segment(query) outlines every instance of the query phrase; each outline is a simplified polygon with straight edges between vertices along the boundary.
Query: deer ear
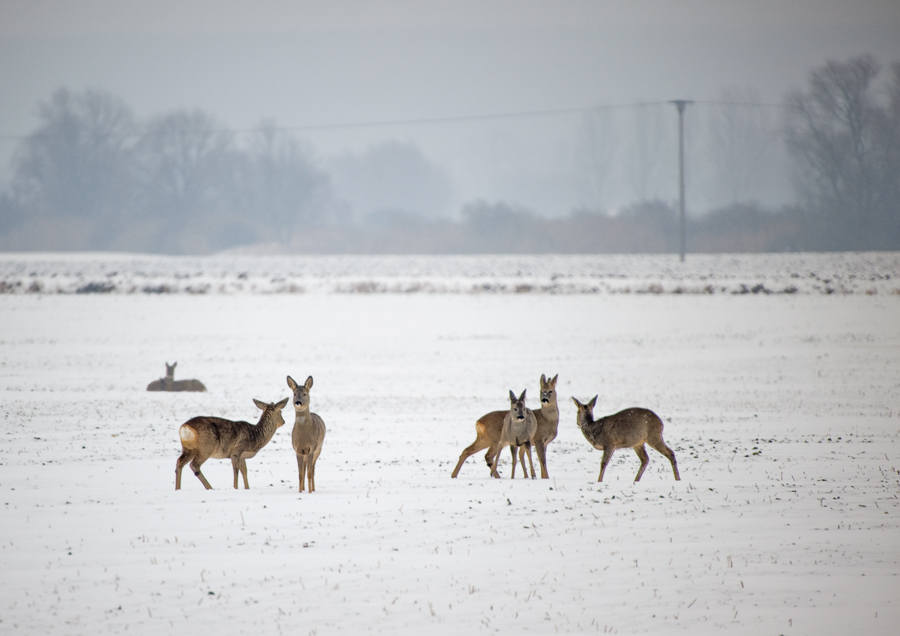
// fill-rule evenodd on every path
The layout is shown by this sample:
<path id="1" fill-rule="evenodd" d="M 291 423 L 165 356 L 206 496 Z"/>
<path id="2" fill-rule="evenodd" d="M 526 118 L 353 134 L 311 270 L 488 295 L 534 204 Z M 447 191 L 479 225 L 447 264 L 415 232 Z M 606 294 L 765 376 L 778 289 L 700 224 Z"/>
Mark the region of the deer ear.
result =
<path id="1" fill-rule="evenodd" d="M 590 401 L 588 404 L 588 406 L 592 409 L 593 409 L 596 403 L 596 401 L 598 397 L 596 394 Z"/>
<path id="2" fill-rule="evenodd" d="M 544 374 L 542 374 L 540 380 L 541 385 L 542 387 L 548 383 Z"/>
<path id="3" fill-rule="evenodd" d="M 509 397 L 511 402 L 515 402 L 516 401 L 516 397 L 512 390 L 510 390 L 509 393 Z"/>
<path id="4" fill-rule="evenodd" d="M 519 397 L 517 401 L 524 402 L 526 393 L 526 390 L 523 390 L 523 391 Z"/>
<path id="5" fill-rule="evenodd" d="M 275 404 L 275 408 L 280 411 L 281 410 L 287 405 L 288 401 L 289 398 L 284 398 L 284 399 Z"/>
<path id="6" fill-rule="evenodd" d="M 313 386 L 313 378 L 314 377 L 310 376 L 306 379 L 305 386 L 307 390 L 311 389 Z"/>
<path id="7" fill-rule="evenodd" d="M 557 383 L 558 378 L 558 374 L 556 374 L 550 381 L 550 383 L 549 383 L 552 388 L 555 388 Z"/>
<path id="8" fill-rule="evenodd" d="M 571 398 L 578 408 L 579 407 L 583 407 L 584 405 L 577 400 L 573 395 L 572 398 Z"/>
<path id="9" fill-rule="evenodd" d="M 296 390 L 297 386 L 296 382 L 288 375 L 287 378 L 287 383 L 288 387 L 292 390 Z"/>
<path id="10" fill-rule="evenodd" d="M 172 365 L 171 365 L 173 369 L 177 366 L 177 360 L 175 363 L 174 361 Z"/>
<path id="11" fill-rule="evenodd" d="M 254 403 L 259 409 L 264 410 L 268 407 L 268 404 L 259 400 L 254 398 L 253 401 Z"/>

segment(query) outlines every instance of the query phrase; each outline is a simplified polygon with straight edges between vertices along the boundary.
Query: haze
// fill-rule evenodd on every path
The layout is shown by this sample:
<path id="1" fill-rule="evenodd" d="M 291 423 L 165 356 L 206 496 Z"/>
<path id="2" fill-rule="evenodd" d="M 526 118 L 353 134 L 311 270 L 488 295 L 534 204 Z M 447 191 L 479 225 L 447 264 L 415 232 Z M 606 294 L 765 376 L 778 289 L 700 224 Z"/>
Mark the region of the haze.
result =
<path id="1" fill-rule="evenodd" d="M 661 102 L 643 116 L 633 104 L 684 98 L 699 101 L 688 113 L 691 212 L 699 212 L 724 200 L 706 164 L 703 123 L 723 95 L 753 103 L 780 104 L 789 90 L 802 86 L 811 70 L 829 60 L 870 53 L 884 63 L 900 59 L 900 3 L 887 0 L 844 1 L 820 0 L 711 2 L 707 0 L 615 2 L 585 1 L 327 2 L 158 1 L 153 3 L 16 1 L 0 2 L 0 135 L 0 184 L 9 182 L 11 156 L 20 138 L 37 127 L 36 107 L 59 87 L 100 89 L 123 98 L 141 117 L 178 109 L 201 109 L 235 131 L 256 127 L 263 118 L 295 131 L 341 187 L 341 167 L 386 141 L 415 147 L 445 178 L 426 213 L 453 217 L 468 200 L 502 200 L 548 216 L 563 215 L 580 206 L 611 209 L 642 197 L 670 200 L 676 196 L 674 144 L 676 119 L 674 108 Z M 794 197 L 778 143 L 770 149 L 770 174 L 758 179 L 744 196 L 774 206 Z M 635 117 L 650 117 L 641 126 L 654 140 L 658 166 L 640 178 L 630 170 Z M 572 109 L 571 113 L 384 126 L 388 122 Z M 604 183 L 597 182 L 597 158 L 584 160 L 585 132 L 600 137 L 608 174 Z M 373 211 L 378 197 L 348 185 L 343 194 L 361 214 Z M 760 109 L 773 127 L 779 124 L 778 108 Z M 576 110 L 602 105 L 624 106 L 592 114 Z M 336 124 L 379 124 L 383 125 L 308 128 Z"/>

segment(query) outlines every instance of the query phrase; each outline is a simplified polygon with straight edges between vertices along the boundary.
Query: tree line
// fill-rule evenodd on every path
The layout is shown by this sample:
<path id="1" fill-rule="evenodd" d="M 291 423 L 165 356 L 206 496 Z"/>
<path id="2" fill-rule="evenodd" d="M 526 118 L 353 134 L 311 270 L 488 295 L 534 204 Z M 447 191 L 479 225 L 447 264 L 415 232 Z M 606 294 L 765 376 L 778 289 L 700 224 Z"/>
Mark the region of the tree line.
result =
<path id="1" fill-rule="evenodd" d="M 642 200 L 615 212 L 584 207 L 553 219 L 505 202 L 473 201 L 464 205 L 458 220 L 435 218 L 407 209 L 385 207 L 361 220 L 353 218 L 327 170 L 317 163 L 309 146 L 267 122 L 240 138 L 201 111 L 175 111 L 139 122 L 125 102 L 102 91 L 60 89 L 39 107 L 39 127 L 18 144 L 10 184 L 0 196 L 0 250 L 60 250 L 83 249 L 202 254 L 245 245 L 262 245 L 302 253 L 656 253 L 677 251 L 678 224 L 673 201 Z M 771 210 L 753 201 L 753 175 L 738 153 L 717 158 L 732 176 L 735 202 L 688 219 L 688 251 L 713 252 L 855 250 L 900 249 L 900 62 L 885 68 L 868 55 L 825 64 L 811 73 L 807 84 L 785 98 L 782 141 L 788 150 L 798 203 Z M 386 156 L 416 169 L 416 155 L 398 146 L 373 157 L 383 164 Z M 754 132 L 728 121 L 717 130 L 753 142 Z M 437 192 L 447 190 L 439 176 L 421 169 Z M 603 156 L 601 147 L 595 158 L 599 170 L 615 158 Z M 377 176 L 366 192 L 373 192 L 382 177 Z M 344 175 L 362 169 L 353 163 Z"/>

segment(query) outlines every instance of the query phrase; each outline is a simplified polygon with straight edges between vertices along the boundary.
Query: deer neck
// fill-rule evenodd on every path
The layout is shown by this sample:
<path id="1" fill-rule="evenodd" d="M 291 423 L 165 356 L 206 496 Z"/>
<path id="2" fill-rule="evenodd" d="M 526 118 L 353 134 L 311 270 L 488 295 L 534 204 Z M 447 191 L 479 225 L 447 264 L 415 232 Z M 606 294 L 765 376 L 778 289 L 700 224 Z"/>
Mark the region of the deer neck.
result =
<path id="1" fill-rule="evenodd" d="M 555 420 L 558 421 L 559 415 L 558 405 L 556 400 L 552 400 L 548 403 L 541 403 L 541 408 L 540 410 L 542 415 L 546 420 L 551 421 Z"/>
<path id="2" fill-rule="evenodd" d="M 278 425 L 274 417 L 275 411 L 268 408 L 263 414 L 258 424 L 251 429 L 251 436 L 255 450 L 259 450 L 268 443 L 278 428 Z"/>
<path id="3" fill-rule="evenodd" d="M 585 412 L 582 411 L 578 413 L 577 420 L 577 424 L 582 431 L 582 432 L 595 429 L 597 422 L 593 418 L 593 417 Z"/>
<path id="4" fill-rule="evenodd" d="M 295 425 L 302 425 L 307 424 L 312 422 L 311 414 L 309 408 L 309 404 L 307 406 L 301 409 L 295 409 Z"/>

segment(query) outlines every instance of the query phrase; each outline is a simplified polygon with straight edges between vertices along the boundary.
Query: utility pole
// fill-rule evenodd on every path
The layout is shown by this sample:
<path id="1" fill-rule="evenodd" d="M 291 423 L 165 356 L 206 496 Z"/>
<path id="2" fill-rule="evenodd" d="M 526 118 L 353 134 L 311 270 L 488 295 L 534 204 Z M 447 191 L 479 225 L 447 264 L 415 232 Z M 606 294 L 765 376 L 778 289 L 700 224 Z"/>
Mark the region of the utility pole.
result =
<path id="1" fill-rule="evenodd" d="M 678 111 L 679 123 L 679 207 L 680 229 L 680 258 L 681 262 L 685 262 L 686 243 L 685 191 L 684 160 L 684 112 L 686 105 L 694 103 L 689 100 L 673 100 L 669 103 L 674 103 Z"/>

